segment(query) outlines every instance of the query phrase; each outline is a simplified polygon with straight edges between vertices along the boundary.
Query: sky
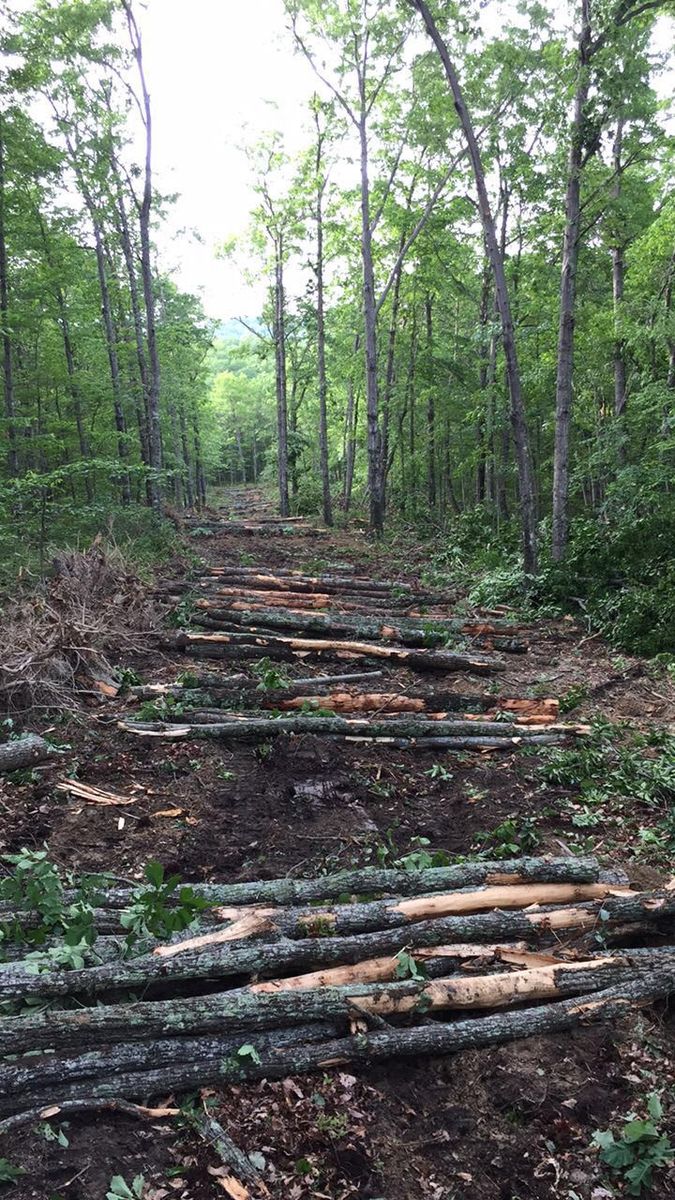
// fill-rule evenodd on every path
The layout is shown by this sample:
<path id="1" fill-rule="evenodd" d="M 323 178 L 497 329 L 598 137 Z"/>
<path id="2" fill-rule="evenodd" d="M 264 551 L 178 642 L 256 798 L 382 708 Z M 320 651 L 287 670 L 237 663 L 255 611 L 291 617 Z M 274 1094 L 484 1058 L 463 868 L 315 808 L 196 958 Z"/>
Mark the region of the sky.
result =
<path id="1" fill-rule="evenodd" d="M 315 79 L 307 63 L 294 53 L 290 35 L 286 32 L 282 0 L 150 0 L 143 18 L 144 50 L 153 111 L 154 159 L 157 186 L 165 193 L 179 193 L 168 231 L 161 236 L 162 264 L 175 271 L 181 287 L 202 295 L 208 315 L 220 319 L 255 315 L 262 306 L 266 284 L 246 285 L 236 264 L 217 260 L 216 249 L 223 241 L 246 230 L 252 201 L 246 160 L 240 147 L 258 134 L 277 127 L 284 130 L 287 148 L 292 152 L 303 145 L 303 105 L 314 89 Z"/>
<path id="2" fill-rule="evenodd" d="M 305 144 L 306 102 L 317 85 L 309 64 L 294 51 L 281 0 L 148 0 L 142 21 L 146 70 L 152 99 L 156 185 L 164 192 L 178 195 L 168 226 L 159 236 L 163 268 L 173 271 L 181 288 L 201 295 L 208 315 L 219 320 L 254 316 L 262 310 L 267 281 L 246 282 L 237 263 L 217 258 L 217 247 L 228 239 L 245 233 L 252 204 L 251 180 L 242 146 L 263 132 L 281 128 L 287 150 L 292 154 Z M 664 50 L 672 44 L 672 24 L 663 20 L 658 23 L 657 44 Z M 675 76 L 671 70 L 659 89 L 666 95 Z M 488 5 L 482 17 L 489 24 L 492 14 Z"/>

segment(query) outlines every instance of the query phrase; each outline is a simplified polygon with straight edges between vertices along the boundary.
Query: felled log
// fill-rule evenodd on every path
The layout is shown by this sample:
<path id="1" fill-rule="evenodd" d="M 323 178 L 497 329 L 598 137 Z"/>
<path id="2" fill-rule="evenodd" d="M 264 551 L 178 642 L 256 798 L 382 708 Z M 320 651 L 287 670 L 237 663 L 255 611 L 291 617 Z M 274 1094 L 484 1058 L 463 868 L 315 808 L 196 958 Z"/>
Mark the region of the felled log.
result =
<path id="1" fill-rule="evenodd" d="M 22 1100 L 32 1101 L 43 1088 L 95 1077 L 104 1072 L 144 1070 L 160 1063 L 164 1066 L 220 1056 L 236 1055 L 241 1045 L 241 1036 L 231 1033 L 218 1033 L 213 1036 L 191 1037 L 172 1037 L 168 1035 L 155 1040 L 122 1041 L 113 1048 L 107 1045 L 63 1057 L 47 1052 L 24 1059 L 0 1064 L 0 1107 L 4 1098 L 22 1093 Z M 312 1024 L 270 1029 L 260 1037 L 267 1051 L 283 1051 L 293 1046 L 320 1041 L 337 1033 L 336 1023 L 316 1022 Z"/>
<path id="2" fill-rule="evenodd" d="M 420 695 L 398 692 L 352 693 L 343 691 L 313 695 L 309 701 L 311 706 L 329 708 L 338 713 L 348 713 L 364 711 L 440 714 L 452 711 L 472 711 L 472 703 L 476 710 L 506 712 L 512 713 L 520 724 L 538 725 L 555 719 L 559 713 L 559 701 L 554 699 L 540 700 L 524 700 L 489 697 L 460 696 L 444 692 Z M 308 703 L 308 694 L 290 695 L 284 689 L 261 695 L 261 707 L 285 710 L 301 709 Z"/>
<path id="3" fill-rule="evenodd" d="M 332 908 L 265 908 L 228 906 L 214 911 L 217 918 L 229 924 L 191 938 L 156 947 L 152 953 L 161 957 L 170 957 L 209 945 L 261 935 L 296 939 L 330 934 L 341 936 L 414 924 L 422 920 L 499 909 L 520 909 L 535 905 L 568 904 L 620 894 L 632 894 L 629 889 L 601 883 L 585 884 L 555 883 L 493 886 L 462 890 L 409 899 L 393 899 L 337 905 Z"/>
<path id="4" fill-rule="evenodd" d="M 138 987 L 166 986 L 169 980 L 221 979 L 256 974 L 281 975 L 286 971 L 308 970 L 399 952 L 406 944 L 400 927 L 342 937 L 331 936 L 257 943 L 227 943 L 163 958 L 151 954 L 126 962 L 63 972 L 0 976 L 0 999 L 78 995 L 91 998 L 113 991 Z M 611 922 L 672 920 L 675 910 L 675 893 L 665 892 L 611 896 L 561 908 L 539 909 L 535 911 L 495 911 L 418 921 L 414 927 L 414 941 L 421 946 L 439 945 L 452 942 L 547 939 L 562 930 L 586 931 L 597 926 L 601 914 L 603 931 Z M 89 1011 L 76 1013 L 82 1036 L 93 1018 Z M 9 1017 L 0 1030 L 0 1050 L 5 1044 L 5 1032 L 13 1030 Z M 69 1014 L 58 1014 L 60 1023 Z"/>
<path id="5" fill-rule="evenodd" d="M 486 737 L 529 739 L 542 732 L 567 736 L 588 733 L 589 726 L 560 724 L 524 726 L 513 723 L 472 720 L 436 720 L 408 718 L 404 716 L 376 719 L 315 716 L 309 715 L 276 718 L 232 715 L 227 719 L 205 724 L 190 724 L 187 720 L 178 724 L 164 724 L 160 722 L 119 721 L 118 726 L 123 732 L 152 739 L 183 740 L 192 738 L 223 739 L 269 738 L 286 734 L 325 736 L 413 739 L 430 736 L 468 739 Z"/>
<path id="6" fill-rule="evenodd" d="M 416 895 L 483 885 L 517 885 L 530 882 L 595 883 L 606 876 L 594 857 L 524 857 L 492 861 L 484 860 L 418 870 L 395 868 L 366 867 L 307 879 L 286 878 L 227 884 L 192 884 L 193 890 L 210 904 L 237 905 L 264 903 L 283 905 L 320 900 L 330 900 L 349 895 L 392 893 L 399 896 Z M 115 888 L 107 891 L 106 898 L 110 907 L 121 908 L 132 902 L 134 893 L 130 888 Z M 628 881 L 623 877 L 615 878 L 612 872 L 612 881 L 619 885 Z"/>
<path id="7" fill-rule="evenodd" d="M 344 636 L 397 642 L 406 646 L 420 648 L 446 645 L 447 637 L 463 635 L 466 625 L 463 620 L 444 619 L 431 623 L 429 628 L 420 628 L 407 621 L 400 619 L 390 622 L 383 622 L 351 614 L 298 612 L 286 609 L 253 610 L 239 609 L 232 606 L 220 608 L 211 606 L 208 601 L 197 601 L 198 606 L 206 606 L 211 621 L 223 620 L 232 625 L 256 628 L 259 624 L 269 629 L 294 629 L 302 632 L 332 636 Z M 486 634 L 492 635 L 499 632 L 495 626 L 486 625 L 479 628 Z"/>
<path id="8" fill-rule="evenodd" d="M 396 748 L 405 749 L 413 748 L 420 749 L 439 749 L 455 751 L 472 751 L 513 750 L 524 740 L 528 746 L 537 745 L 550 745 L 559 744 L 566 739 L 563 733 L 543 734 L 533 733 L 516 737 L 438 737 L 418 738 L 413 741 L 409 739 L 390 739 Z M 349 739 L 350 740 L 371 741 L 374 739 Z"/>
<path id="9" fill-rule="evenodd" d="M 431 597 L 429 592 L 417 591 L 407 584 L 400 584 L 393 581 L 377 581 L 353 576 L 329 575 L 311 576 L 298 571 L 277 569 L 273 572 L 258 568 L 230 567 L 214 567 L 206 570 L 202 577 L 214 579 L 240 582 L 245 581 L 252 586 L 259 586 L 270 590 L 320 592 L 340 592 L 346 590 L 368 594 L 388 595 L 392 593 L 411 596 L 420 601 Z"/>
<path id="10" fill-rule="evenodd" d="M 44 739 L 38 735 L 30 733 L 0 744 L 0 773 L 10 773 L 17 770 L 30 767 L 45 761 L 54 754 L 53 747 Z"/>
<path id="11" fill-rule="evenodd" d="M 345 642 L 304 638 L 255 635 L 255 646 L 249 645 L 236 634 L 219 633 L 207 634 L 195 634 L 180 632 L 170 645 L 192 652 L 202 652 L 205 656 L 262 657 L 289 659 L 311 655 L 351 659 L 360 657 L 384 659 L 393 664 L 417 671 L 469 672 L 479 674 L 489 674 L 506 669 L 503 661 L 486 655 L 438 650 L 417 650 L 380 643 Z"/>
<path id="12" fill-rule="evenodd" d="M 173 1067 L 121 1074 L 112 1074 L 75 1084 L 50 1098 L 66 1102 L 84 1094 L 96 1099 L 119 1096 L 150 1096 L 224 1082 L 237 1082 L 259 1078 L 277 1078 L 352 1064 L 366 1064 L 394 1057 L 415 1057 L 426 1054 L 442 1054 L 560 1031 L 591 1022 L 614 1020 L 675 990 L 675 966 L 659 969 L 635 972 L 627 970 L 618 983 L 543 1005 L 457 1021 L 450 1024 L 432 1022 L 419 1026 L 357 1035 L 299 1047 L 280 1054 L 265 1052 L 246 1057 L 209 1059 Z M 257 997 L 258 1002 L 264 1000 L 279 1001 L 284 997 Z M 602 973 L 593 977 L 594 984 L 604 979 Z M 304 1006 L 312 996 L 303 997 Z M 577 985 L 584 973 L 578 972 Z"/>

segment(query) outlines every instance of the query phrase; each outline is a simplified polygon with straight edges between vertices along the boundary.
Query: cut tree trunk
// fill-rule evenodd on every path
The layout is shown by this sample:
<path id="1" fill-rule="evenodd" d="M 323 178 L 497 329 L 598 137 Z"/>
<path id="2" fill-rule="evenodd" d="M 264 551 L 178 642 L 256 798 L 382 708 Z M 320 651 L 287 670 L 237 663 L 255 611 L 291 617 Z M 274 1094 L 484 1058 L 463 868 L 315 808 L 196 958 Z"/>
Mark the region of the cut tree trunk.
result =
<path id="1" fill-rule="evenodd" d="M 53 755 L 54 751 L 50 744 L 41 737 L 34 734 L 27 734 L 19 738 L 0 744 L 0 773 L 8 773 L 43 762 Z"/>
<path id="2" fill-rule="evenodd" d="M 288 734 L 363 736 L 374 739 L 395 737 L 414 738 L 427 736 L 472 738 L 477 737 L 526 738 L 540 732 L 558 733 L 562 735 L 576 735 L 588 733 L 591 727 L 583 725 L 548 724 L 533 726 L 524 726 L 502 721 L 414 718 L 403 715 L 381 719 L 311 716 L 273 717 L 241 716 L 233 714 L 230 718 L 207 724 L 190 725 L 189 721 L 167 725 L 161 722 L 121 721 L 117 727 L 136 736 L 162 737 L 168 740 L 181 740 L 193 737 L 215 739 L 267 738 Z"/>
<path id="3" fill-rule="evenodd" d="M 524 857 L 512 859 L 474 862 L 416 870 L 393 868 L 368 867 L 321 876 L 315 879 L 278 879 L 228 884 L 192 884 L 193 890 L 211 904 L 243 905 L 261 903 L 284 905 L 310 901 L 335 899 L 346 894 L 392 893 L 401 896 L 485 885 L 517 885 L 530 882 L 553 883 L 557 882 L 594 883 L 601 879 L 600 866 L 594 857 Z M 118 909 L 133 902 L 133 889 L 112 889 L 105 894 L 108 905 Z M 612 879 L 618 883 L 625 882 L 625 878 Z M 0 915 L 6 910 L 0 905 Z"/>
<path id="4" fill-rule="evenodd" d="M 478 674 L 489 674 L 506 669 L 501 660 L 479 654 L 463 653 L 441 650 L 418 650 L 375 643 L 275 636 L 255 636 L 255 647 L 248 646 L 240 640 L 241 635 L 224 633 L 194 634 L 180 632 L 173 643 L 191 652 L 198 648 L 216 657 L 223 655 L 247 657 L 293 658 L 298 653 L 301 657 L 312 654 L 351 658 L 381 658 L 416 671 L 471 672 Z"/>
<path id="5" fill-rule="evenodd" d="M 64 972 L 52 971 L 36 975 L 12 970 L 11 977 L 0 975 L 0 999 L 78 995 L 91 999 L 108 992 L 137 987 L 167 986 L 169 980 L 221 979 L 266 972 L 274 978 L 289 969 L 295 971 L 359 961 L 365 958 L 399 952 L 409 940 L 409 926 L 406 935 L 398 928 L 340 937 L 333 936 L 237 945 L 227 944 L 162 958 L 152 954 L 121 963 Z M 441 945 L 447 942 L 550 939 L 561 930 L 588 931 L 601 920 L 604 931 L 613 923 L 671 921 L 675 910 L 675 894 L 666 891 L 661 893 L 640 893 L 587 901 L 567 908 L 546 908 L 535 911 L 497 911 L 420 921 L 414 927 L 414 941 L 419 946 Z M 100 1010 L 73 1013 L 82 1039 Z M 6 1019 L 0 1032 L 0 1051 L 16 1029 L 13 1018 Z M 123 1005 L 128 1036 L 133 1036 L 130 1013 L 134 1006 Z M 53 1014 L 59 1030 L 70 1014 Z M 217 998 L 217 1003 L 227 1003 L 231 992 Z M 21 1028 L 35 1018 L 19 1018 Z M 208 1001 L 203 997 L 191 1005 L 205 1005 Z M 147 1015 L 149 1005 L 146 1001 L 140 1006 Z M 315 1019 L 325 1019 L 327 1014 L 322 1010 Z M 49 1014 L 42 1014 L 39 1020 L 48 1020 Z M 203 1026 L 199 1028 L 219 1028 L 223 1025 Z"/>
<path id="6" fill-rule="evenodd" d="M 156 947 L 153 953 L 162 957 L 170 957 L 188 950 L 217 943 L 221 940 L 234 940 L 233 934 L 241 928 L 240 937 L 257 936 L 261 933 L 294 939 L 319 936 L 330 933 L 339 936 L 398 927 L 434 918 L 501 909 L 520 909 L 535 905 L 567 904 L 619 894 L 633 894 L 630 890 L 602 883 L 584 884 L 539 884 L 491 886 L 409 899 L 382 900 L 341 905 L 330 908 L 318 907 L 314 909 L 230 907 L 217 909 L 215 914 L 220 920 L 232 923 L 194 938 Z"/>
<path id="7" fill-rule="evenodd" d="M 525 1037 L 539 1036 L 572 1028 L 590 1022 L 616 1020 L 657 999 L 669 995 L 675 987 L 675 965 L 638 973 L 627 971 L 622 982 L 545 1005 L 447 1023 L 430 1022 L 421 1026 L 356 1035 L 289 1050 L 281 1054 L 259 1053 L 238 1059 L 207 1059 L 185 1065 L 124 1074 L 113 1074 L 42 1094 L 45 1100 L 65 1102 L 87 1096 L 93 1099 L 133 1096 L 144 1097 L 224 1082 L 238 1082 L 258 1078 L 278 1078 L 350 1064 L 366 1064 L 394 1057 L 415 1057 L 425 1054 L 448 1054 L 475 1047 L 497 1044 Z M 277 1001 L 283 997 L 256 997 Z M 594 977 L 594 984 L 603 977 L 600 973 Z M 577 983 L 583 978 L 583 972 L 579 972 Z M 290 997 L 297 1003 L 297 994 Z"/>

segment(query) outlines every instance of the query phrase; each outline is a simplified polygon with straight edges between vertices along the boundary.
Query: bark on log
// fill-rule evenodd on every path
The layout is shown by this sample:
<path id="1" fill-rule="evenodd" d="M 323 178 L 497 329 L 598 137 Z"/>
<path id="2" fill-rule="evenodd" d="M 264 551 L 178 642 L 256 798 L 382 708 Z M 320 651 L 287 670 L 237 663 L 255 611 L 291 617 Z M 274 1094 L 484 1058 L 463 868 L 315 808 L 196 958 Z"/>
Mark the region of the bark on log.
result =
<path id="1" fill-rule="evenodd" d="M 309 634 L 320 634 L 328 637 L 343 636 L 366 640 L 381 640 L 415 648 L 443 647 L 450 636 L 461 637 L 469 626 L 465 620 L 434 620 L 428 629 L 417 627 L 411 622 L 396 617 L 389 623 L 350 614 L 299 612 L 286 609 L 250 610 L 227 607 L 220 608 L 210 605 L 208 601 L 200 601 L 198 605 L 207 606 L 210 621 L 224 621 L 231 625 L 254 628 L 264 626 L 266 630 L 289 629 Z M 471 636 L 495 635 L 500 632 L 494 625 L 474 626 L 469 628 L 482 631 Z"/>
<path id="2" fill-rule="evenodd" d="M 45 761 L 54 754 L 54 750 L 45 739 L 37 735 L 30 733 L 20 737 L 0 744 L 0 773 L 10 773 L 16 770 L 23 769 Z"/>
<path id="3" fill-rule="evenodd" d="M 366 1064 L 394 1057 L 417 1057 L 421 1055 L 454 1053 L 467 1049 L 565 1030 L 582 1024 L 617 1019 L 672 993 L 675 988 L 675 967 L 630 973 L 619 984 L 548 1004 L 449 1023 L 432 1022 L 411 1028 L 357 1035 L 285 1052 L 258 1056 L 259 1060 L 233 1061 L 221 1058 L 182 1066 L 118 1075 L 74 1085 L 60 1092 L 58 1098 L 63 1103 L 87 1096 L 95 1100 L 125 1096 L 146 1096 L 213 1084 L 263 1078 L 271 1079 L 352 1064 Z M 282 997 L 268 997 L 276 1002 Z"/>
<path id="4" fill-rule="evenodd" d="M 193 890 L 211 904 L 244 905 L 262 903 L 286 905 L 302 902 L 336 899 L 349 895 L 388 893 L 405 896 L 487 885 L 521 884 L 530 882 L 551 883 L 593 883 L 604 877 L 595 857 L 540 857 L 477 861 L 420 870 L 368 867 L 306 879 L 285 878 L 227 884 L 192 884 Z M 132 903 L 134 890 L 129 888 L 108 890 L 105 901 L 117 909 Z M 612 882 L 620 884 L 628 880 L 612 875 Z"/>
<path id="5" fill-rule="evenodd" d="M 627 889 L 603 883 L 578 884 L 566 883 L 536 883 L 517 885 L 492 885 L 406 899 L 389 899 L 316 908 L 264 908 L 231 906 L 216 909 L 215 914 L 219 919 L 237 925 L 255 916 L 262 918 L 264 933 L 295 939 L 330 934 L 340 936 L 399 927 L 434 918 L 488 911 L 526 908 L 530 906 L 570 904 L 616 894 L 636 894 Z M 195 944 L 195 938 L 155 947 L 153 953 L 162 957 L 170 957 Z M 231 931 L 226 927 L 205 932 L 199 939 L 206 945 Z"/>
<path id="6" fill-rule="evenodd" d="M 19 1094 L 31 1103 L 43 1089 L 77 1080 L 94 1078 L 102 1074 L 144 1070 L 154 1066 L 167 1066 L 206 1059 L 236 1055 L 242 1043 L 241 1035 L 221 1033 L 210 1037 L 167 1037 L 145 1041 L 127 1041 L 123 1039 L 116 1045 L 104 1044 L 99 1048 L 67 1056 L 45 1053 L 9 1063 L 0 1063 L 0 1098 L 15 1097 Z M 318 1022 L 286 1028 L 274 1028 L 261 1035 L 261 1042 L 267 1053 L 324 1040 L 337 1034 L 336 1023 Z"/>
<path id="7" fill-rule="evenodd" d="M 283 939 L 269 943 L 239 944 L 210 947 L 202 951 L 188 951 L 171 958 L 160 958 L 152 954 L 128 962 L 84 969 L 0 979 L 0 999 L 34 996 L 81 995 L 88 998 L 121 989 L 167 985 L 169 980 L 218 979 L 261 973 L 274 977 L 288 971 L 349 963 L 370 957 L 399 952 L 405 946 L 406 936 L 396 928 L 344 937 L 319 937 L 295 941 Z M 675 892 L 612 896 L 566 908 L 541 909 L 528 912 L 500 911 L 419 921 L 414 928 L 415 943 L 421 946 L 440 945 L 450 941 L 547 940 L 561 930 L 589 931 L 601 920 L 604 930 L 610 922 L 670 920 L 675 916 Z M 0 1030 L 0 1048 L 11 1023 L 9 1018 Z M 85 1014 L 81 1012 L 76 1015 L 84 1027 Z"/>
<path id="8" fill-rule="evenodd" d="M 415 590 L 411 585 L 387 580 L 377 581 L 355 576 L 325 575 L 313 576 L 297 571 L 276 569 L 273 573 L 262 568 L 226 567 L 213 567 L 203 573 L 202 578 L 221 580 L 249 581 L 251 585 L 256 584 L 272 590 L 284 590 L 326 592 L 340 591 L 346 589 L 351 591 L 385 595 L 393 592 L 399 595 L 408 595 L 420 601 L 429 597 L 432 593 Z"/>
<path id="9" fill-rule="evenodd" d="M 351 660 L 355 658 L 384 659 L 391 664 L 418 672 L 438 671 L 447 673 L 466 672 L 484 675 L 504 670 L 506 665 L 503 661 L 484 655 L 469 653 L 458 654 L 446 651 L 426 651 L 387 646 L 381 643 L 336 642 L 314 639 L 254 636 L 255 645 L 248 644 L 245 635 L 219 633 L 207 634 L 194 634 L 181 632 L 174 638 L 165 643 L 170 650 L 181 649 L 194 656 L 208 658 L 258 659 L 263 656 L 277 660 L 286 661 L 313 656 Z"/>
<path id="10" fill-rule="evenodd" d="M 163 737 L 170 741 L 193 738 L 220 739 L 270 738 L 285 734 L 322 736 L 333 735 L 344 737 L 391 738 L 457 737 L 467 739 L 486 737 L 526 740 L 540 733 L 551 733 L 565 736 L 588 733 L 589 726 L 559 724 L 541 725 L 534 727 L 505 722 L 417 719 L 400 716 L 374 720 L 356 718 L 311 716 L 273 717 L 233 716 L 210 724 L 190 724 L 188 720 L 178 723 L 145 722 L 129 720 L 118 722 L 118 729 L 137 736 Z"/>

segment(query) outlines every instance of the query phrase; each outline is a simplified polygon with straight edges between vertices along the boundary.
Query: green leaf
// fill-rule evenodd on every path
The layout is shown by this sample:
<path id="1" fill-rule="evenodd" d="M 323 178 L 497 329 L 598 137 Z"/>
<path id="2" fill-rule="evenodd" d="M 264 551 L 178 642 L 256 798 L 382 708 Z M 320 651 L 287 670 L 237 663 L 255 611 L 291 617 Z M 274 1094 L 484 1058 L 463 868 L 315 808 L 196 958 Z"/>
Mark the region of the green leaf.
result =
<path id="1" fill-rule="evenodd" d="M 651 1093 L 648 1098 L 647 1103 L 647 1109 L 650 1116 L 654 1121 L 660 1121 L 663 1115 L 663 1109 L 659 1095 L 655 1093 Z"/>
<path id="2" fill-rule="evenodd" d="M 655 1139 L 659 1136 L 658 1131 L 652 1122 L 648 1120 L 636 1119 L 626 1123 L 623 1127 L 622 1132 L 622 1137 L 625 1142 L 632 1143 L 647 1139 Z"/>
<path id="3" fill-rule="evenodd" d="M 625 1173 L 625 1177 L 629 1184 L 628 1190 L 630 1195 L 640 1195 L 643 1187 L 648 1187 L 650 1183 L 653 1166 L 649 1161 L 640 1160 Z"/>
<path id="4" fill-rule="evenodd" d="M 257 1065 L 260 1065 L 261 1061 L 262 1061 L 255 1047 L 251 1044 L 243 1044 L 237 1051 L 238 1056 L 244 1058 L 248 1058 Z"/>
<path id="5" fill-rule="evenodd" d="M 14 1182 L 25 1173 L 23 1168 L 14 1166 L 5 1158 L 0 1158 L 0 1183 Z"/>
<path id="6" fill-rule="evenodd" d="M 152 886 L 158 888 L 162 885 L 164 878 L 164 867 L 156 861 L 152 861 L 146 865 L 144 873 L 146 878 Z"/>
<path id="7" fill-rule="evenodd" d="M 122 1176 L 115 1176 L 110 1180 L 109 1189 L 106 1195 L 106 1200 L 134 1200 L 134 1195 Z"/>

